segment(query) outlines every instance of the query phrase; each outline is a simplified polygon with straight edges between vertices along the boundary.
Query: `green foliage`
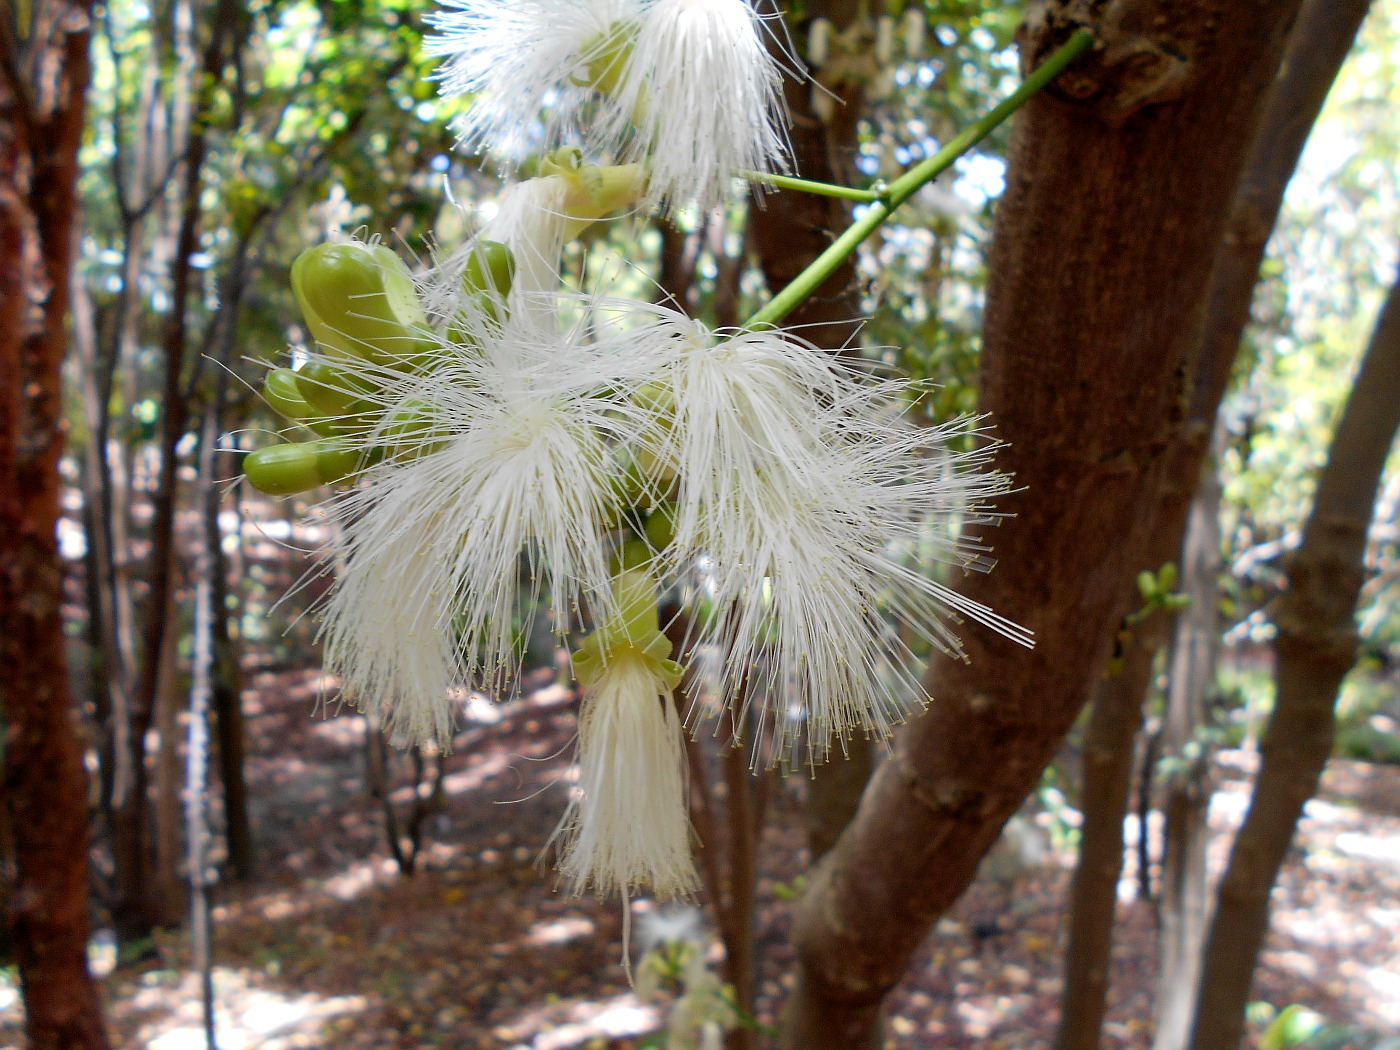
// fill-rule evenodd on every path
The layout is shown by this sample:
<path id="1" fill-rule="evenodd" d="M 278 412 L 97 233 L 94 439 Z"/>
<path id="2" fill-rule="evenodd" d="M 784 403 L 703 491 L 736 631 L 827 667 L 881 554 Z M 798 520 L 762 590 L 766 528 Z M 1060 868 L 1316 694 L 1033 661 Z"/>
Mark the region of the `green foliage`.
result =
<path id="1" fill-rule="evenodd" d="M 1365 24 L 1358 45 L 1330 96 L 1290 188 L 1255 298 L 1255 316 L 1224 411 L 1229 439 L 1222 465 L 1225 493 L 1222 521 L 1227 560 L 1235 566 L 1237 577 L 1230 594 L 1236 620 L 1247 619 L 1277 592 L 1284 556 L 1294 543 L 1311 505 L 1315 481 L 1383 294 L 1394 276 L 1397 250 L 1394 232 L 1400 225 L 1400 170 L 1394 162 L 1400 139 L 1392 114 L 1400 103 L 1400 2 L 1378 0 Z M 1363 594 L 1362 631 L 1369 644 L 1394 645 L 1400 638 L 1394 538 L 1381 543 L 1375 568 L 1390 579 Z M 1262 616 L 1240 630 L 1256 641 L 1267 641 L 1272 633 Z M 1398 493 L 1393 479 L 1382 503 L 1393 505 Z M 1391 461 L 1392 480 L 1400 459 Z"/>

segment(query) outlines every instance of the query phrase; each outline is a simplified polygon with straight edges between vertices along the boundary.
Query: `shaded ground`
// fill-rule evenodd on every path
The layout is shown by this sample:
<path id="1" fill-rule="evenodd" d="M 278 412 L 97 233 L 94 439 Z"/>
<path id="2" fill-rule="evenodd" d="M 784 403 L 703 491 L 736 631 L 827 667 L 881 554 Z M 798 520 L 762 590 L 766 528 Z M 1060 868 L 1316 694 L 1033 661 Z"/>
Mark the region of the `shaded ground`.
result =
<path id="1" fill-rule="evenodd" d="M 252 887 L 221 886 L 216 911 L 220 1047 L 291 1048 L 629 1048 L 657 1029 L 660 1013 L 632 996 L 620 965 L 621 913 L 618 904 L 563 898 L 537 860 L 564 806 L 574 715 L 568 694 L 554 686 L 501 708 L 474 701 L 444 781 L 446 804 L 429 822 L 422 871 L 405 879 L 388 859 L 379 807 L 365 795 L 364 722 L 349 712 L 324 720 L 310 713 L 324 685 L 314 673 L 256 678 L 248 706 L 254 741 L 249 771 L 261 848 L 261 879 Z M 1265 955 L 1255 997 L 1279 1005 L 1301 1001 L 1329 1018 L 1400 1030 L 1400 770 L 1339 762 L 1331 771 L 1276 894 L 1276 932 Z M 891 1047 L 1026 1048 L 1050 1047 L 1058 1014 L 1062 912 L 1069 872 L 1056 861 L 1012 881 L 981 880 L 937 929 L 890 1005 Z M 171 1050 L 203 1048 L 196 992 L 183 940 L 174 936 L 160 944 L 160 961 L 115 972 L 105 983 L 110 1015 L 121 1046 Z M 765 843 L 761 901 L 761 1019 L 771 1023 L 792 958 L 784 940 L 790 908 L 781 891 L 806 865 L 797 817 L 802 784 L 799 779 L 778 790 Z M 1154 962 L 1151 905 L 1123 903 L 1106 1047 L 1147 1047 Z M 1218 858 L 1247 800 L 1247 756 L 1227 756 L 1212 813 Z M 0 985 L 0 1047 L 21 1045 L 20 1016 L 12 984 Z M 401 810 L 412 796 L 400 788 Z"/>

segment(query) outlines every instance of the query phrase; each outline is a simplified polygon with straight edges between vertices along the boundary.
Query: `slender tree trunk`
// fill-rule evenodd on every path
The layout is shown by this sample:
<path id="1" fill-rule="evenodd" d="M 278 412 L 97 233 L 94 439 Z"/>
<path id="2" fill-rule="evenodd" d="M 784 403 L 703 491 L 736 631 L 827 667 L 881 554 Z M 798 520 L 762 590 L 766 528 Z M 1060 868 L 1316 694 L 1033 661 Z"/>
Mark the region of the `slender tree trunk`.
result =
<path id="1" fill-rule="evenodd" d="M 240 644 L 234 632 L 229 589 L 229 562 L 224 550 L 220 518 L 223 502 L 223 486 L 218 483 L 216 473 L 222 464 L 230 476 L 236 469 L 233 455 L 215 451 L 222 429 L 221 421 L 227 390 L 227 372 L 220 369 L 215 400 L 205 427 L 203 442 L 208 466 L 202 471 L 203 501 L 205 508 L 205 544 L 211 572 L 211 630 L 213 651 L 212 702 L 223 804 L 228 862 L 235 878 L 243 882 L 252 878 L 255 868 L 255 850 L 245 775 L 246 755 L 246 727 L 241 701 L 243 686 Z"/>
<path id="2" fill-rule="evenodd" d="M 1275 707 L 1261 749 L 1262 763 L 1247 816 L 1234 844 L 1220 888 L 1201 980 L 1192 1050 L 1234 1050 L 1240 1043 L 1253 971 L 1268 928 L 1270 895 L 1306 801 L 1313 795 L 1334 741 L 1336 692 L 1354 662 L 1358 640 L 1354 615 L 1363 578 L 1366 540 L 1383 471 L 1400 419 L 1400 286 L 1399 279 L 1387 299 L 1334 438 L 1301 545 L 1288 561 L 1288 586 L 1272 617 L 1278 629 Z"/>
<path id="3" fill-rule="evenodd" d="M 965 631 L 969 663 L 936 658 L 927 679 L 936 704 L 897 736 L 894 754 L 875 775 L 854 821 L 814 873 L 795 920 L 798 979 L 785 1016 L 784 1046 L 814 1050 L 876 1046 L 880 1005 L 935 918 L 962 893 L 1000 828 L 1035 784 L 1102 673 L 1127 596 L 1128 572 L 1141 557 L 1167 446 L 1180 420 L 1181 377 L 1191 371 L 1212 262 L 1266 91 L 1274 79 L 1296 3 L 1259 0 L 1129 1 L 1101 9 L 1111 21 L 1090 21 L 1102 45 L 1018 115 L 992 252 L 981 368 L 981 403 L 1008 444 L 998 461 L 1025 490 L 1005 506 L 1016 515 L 995 530 L 998 570 L 967 582 L 963 592 L 1034 629 L 1039 644 L 1030 652 L 985 631 Z M 1082 5 L 1036 4 L 1022 35 L 1023 61 L 1032 67 L 1084 20 Z"/>
<path id="4" fill-rule="evenodd" d="M 1168 481 L 1156 508 L 1156 551 L 1141 566 L 1154 569 L 1176 552 L 1186 520 L 1191 490 L 1169 480 L 1195 477 L 1246 323 L 1261 260 L 1301 150 L 1369 5 L 1369 0 L 1305 0 L 1263 117 L 1245 173 L 1237 191 L 1207 297 L 1207 321 L 1194 372 L 1186 428 L 1174 439 L 1168 453 Z M 1108 877 L 1104 871 L 1095 890 L 1078 884 L 1090 875 L 1076 873 L 1074 895 L 1061 1047 L 1097 1047 L 1108 987 L 1097 975 L 1106 972 L 1112 948 L 1112 910 L 1102 905 Z M 1145 900 L 1153 896 L 1146 824 L 1160 734 L 1153 734 L 1142 765 L 1138 839 L 1138 884 Z M 1112 781 L 1127 756 L 1119 756 L 1100 770 L 1088 765 L 1085 777 Z M 1084 850 L 1088 850 L 1096 819 L 1086 811 Z M 1175 826 L 1183 826 L 1183 806 L 1176 806 Z M 1119 694 L 1120 703 L 1140 705 L 1143 697 L 1133 700 Z M 1080 903 L 1094 914 L 1078 919 Z M 1121 835 L 1121 823 L 1105 831 Z M 1094 852 L 1112 850 L 1112 844 L 1102 844 Z M 1085 793 L 1098 796 L 1099 783 Z M 1112 823 L 1112 813 L 1105 812 L 1105 823 Z"/>
<path id="5" fill-rule="evenodd" d="M 108 1046 L 97 991 L 87 971 L 88 903 L 87 784 L 69 682 L 61 611 L 63 572 L 56 541 L 60 485 L 58 466 L 64 443 L 61 385 L 77 214 L 77 163 L 89 70 L 89 4 L 52 0 L 17 8 L 0 2 L 0 716 L 4 719 L 3 802 L 16 862 L 13 934 L 25 1005 L 29 1045 L 36 1050 L 104 1050 Z"/>
<path id="6" fill-rule="evenodd" d="M 1143 723 L 1144 699 L 1149 688 L 1162 632 L 1159 627 L 1145 623 L 1127 634 L 1118 671 L 1100 682 L 1084 744 L 1083 821 L 1078 860 L 1071 886 L 1064 986 L 1057 1050 L 1094 1050 L 1098 1045 L 1107 999 L 1118 886 L 1122 871 L 1124 852 L 1123 829 L 1131 793 L 1135 739 Z M 1151 619 L 1162 620 L 1162 612 Z"/>
<path id="7" fill-rule="evenodd" d="M 173 257 L 169 262 L 171 273 L 170 307 L 161 339 L 165 382 L 161 401 L 160 470 L 153 498 L 149 591 L 141 663 L 134 687 L 132 744 L 135 754 L 132 793 L 114 809 L 114 843 L 122 876 L 115 911 L 118 931 L 127 940 L 143 938 L 162 921 L 162 910 L 153 885 L 149 837 L 149 777 L 144 759 L 144 742 L 157 712 L 157 696 L 166 638 L 166 615 L 172 590 L 177 463 L 176 447 L 185 433 L 187 416 L 182 371 L 188 340 L 188 309 L 193 271 L 190 258 L 198 248 L 204 168 L 208 147 L 206 122 L 213 103 L 213 94 L 227 63 L 227 44 L 239 25 L 239 6 L 231 0 L 219 0 L 213 11 L 210 35 L 198 72 L 193 117 L 188 135 L 178 137 L 185 144 L 180 216 Z"/>
<path id="8" fill-rule="evenodd" d="M 1213 694 L 1219 642 L 1219 575 L 1221 568 L 1219 513 L 1222 494 L 1216 459 L 1212 456 L 1201 473 L 1200 487 L 1192 504 L 1182 558 L 1182 586 L 1191 603 L 1177 620 L 1170 660 L 1162 745 L 1170 772 L 1164 777 L 1165 844 L 1159 912 L 1157 1021 L 1153 1050 L 1183 1050 L 1189 1035 L 1209 906 L 1207 859 L 1212 752 L 1204 738 L 1209 698 Z M 1224 432 L 1217 426 L 1215 446 L 1218 452 Z"/>
<path id="9" fill-rule="evenodd" d="M 1153 719 L 1146 722 L 1141 744 L 1142 758 L 1138 773 L 1136 804 L 1138 821 L 1136 849 L 1137 865 L 1137 895 L 1140 900 L 1155 901 L 1156 892 L 1152 877 L 1152 853 L 1148 826 L 1152 809 L 1152 799 L 1156 765 L 1159 753 L 1160 723 Z"/>
<path id="10" fill-rule="evenodd" d="M 153 824 L 154 854 L 152 915 L 161 927 L 177 924 L 184 910 L 185 887 L 180 873 L 184 850 L 181 843 L 182 807 L 180 744 L 180 717 L 183 707 L 178 642 L 183 624 L 179 606 L 173 592 L 164 619 L 166 625 L 153 726 L 156 738 L 153 757 Z"/>

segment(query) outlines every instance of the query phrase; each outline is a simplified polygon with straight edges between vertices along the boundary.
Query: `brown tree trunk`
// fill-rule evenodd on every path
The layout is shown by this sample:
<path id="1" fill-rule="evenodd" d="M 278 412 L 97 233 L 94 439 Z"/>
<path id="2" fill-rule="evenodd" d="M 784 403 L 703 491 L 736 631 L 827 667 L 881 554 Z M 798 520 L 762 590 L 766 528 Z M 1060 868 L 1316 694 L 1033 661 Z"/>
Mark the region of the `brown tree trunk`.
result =
<path id="1" fill-rule="evenodd" d="M 63 419 L 60 373 L 64 356 L 77 211 L 77 160 L 89 72 L 89 4 L 55 0 L 26 6 L 21 16 L 9 3 L 0 4 L 0 711 L 4 718 L 3 799 L 16 865 L 13 929 L 30 1045 L 35 1050 L 108 1047 L 97 992 L 87 970 L 88 906 L 87 785 L 69 683 L 61 612 L 63 573 L 57 546 Z"/>
<path id="2" fill-rule="evenodd" d="M 894 754 L 874 777 L 854 822 L 815 872 L 797 914 L 798 979 L 785 1016 L 784 1045 L 815 1050 L 877 1045 L 879 1006 L 933 921 L 970 883 L 982 854 L 1036 782 L 1102 673 L 1156 498 L 1164 451 L 1179 426 L 1182 378 L 1191 368 L 1212 261 L 1265 93 L 1275 75 L 1296 2 L 1201 0 L 1183 4 L 1130 0 L 1107 8 L 1111 21 L 1092 22 L 1101 45 L 1018 117 L 992 251 L 981 369 L 981 402 L 1007 444 L 998 461 L 1025 491 L 1005 507 L 1016 515 L 996 529 L 997 571 L 969 580 L 963 592 L 1034 629 L 1039 644 L 1030 652 L 985 631 L 966 631 L 967 664 L 940 657 L 929 670 L 934 706 L 897 736 Z M 1081 4 L 1040 3 L 1023 32 L 1023 60 L 1032 66 L 1084 20 Z"/>
<path id="3" fill-rule="evenodd" d="M 1144 705 L 1163 631 L 1155 624 L 1143 624 L 1131 631 L 1124 642 L 1120 670 L 1100 682 L 1084 744 L 1082 810 L 1084 819 L 1076 869 L 1071 883 L 1064 989 L 1056 1050 L 1096 1050 L 1106 1007 L 1118 885 L 1122 871 L 1124 851 L 1123 827 L 1128 808 L 1134 763 L 1134 741 L 1142 725 Z M 1160 612 L 1151 618 L 1159 621 L 1165 617 Z"/>
<path id="4" fill-rule="evenodd" d="M 1236 190 L 1225 234 L 1217 255 L 1206 304 L 1206 321 L 1194 370 L 1186 427 L 1173 438 L 1157 509 L 1154 548 L 1140 567 L 1154 569 L 1178 553 L 1192 493 L 1189 482 L 1196 475 L 1206 450 L 1207 439 L 1245 327 L 1263 253 L 1305 141 L 1370 4 L 1370 0 L 1305 0 L 1288 44 L 1279 79 L 1270 92 L 1246 170 Z M 1097 1046 L 1107 984 L 1085 976 L 1107 971 L 1112 929 L 1077 936 L 1081 873 L 1076 873 L 1061 1048 Z M 1153 736 L 1142 771 L 1138 876 L 1143 898 L 1151 898 L 1151 877 L 1145 829 L 1156 750 Z M 1101 872 L 1097 891 L 1084 886 L 1083 900 L 1097 915 L 1084 923 L 1112 922 L 1112 910 L 1089 903 L 1107 884 L 1107 872 Z M 1086 775 L 1111 780 L 1123 755 L 1101 770 L 1086 766 Z M 1086 813 L 1086 851 L 1093 815 Z M 1133 656 L 1125 654 L 1125 685 Z M 1122 726 L 1122 715 L 1112 720 Z"/>
<path id="5" fill-rule="evenodd" d="M 1398 279 L 1386 302 L 1334 438 L 1301 545 L 1288 561 L 1288 588 L 1276 607 L 1276 703 L 1261 749 L 1262 763 L 1249 810 L 1234 845 L 1220 888 L 1201 979 L 1191 1050 L 1234 1050 L 1242 1039 L 1246 1003 L 1258 955 L 1269 927 L 1269 897 L 1306 801 L 1313 795 L 1334 741 L 1336 691 L 1354 662 L 1358 639 L 1354 617 L 1364 574 L 1366 539 L 1383 470 L 1400 421 L 1400 283 Z"/>

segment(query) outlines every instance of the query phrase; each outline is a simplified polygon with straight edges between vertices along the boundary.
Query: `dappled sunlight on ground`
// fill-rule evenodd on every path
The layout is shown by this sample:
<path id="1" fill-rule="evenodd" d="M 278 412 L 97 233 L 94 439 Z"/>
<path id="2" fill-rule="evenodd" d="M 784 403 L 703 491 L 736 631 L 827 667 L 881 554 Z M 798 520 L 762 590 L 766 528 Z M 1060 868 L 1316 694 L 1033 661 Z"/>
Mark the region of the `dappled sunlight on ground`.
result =
<path id="1" fill-rule="evenodd" d="M 256 986 L 258 975 L 219 967 L 214 971 L 217 1040 L 221 1050 L 288 1050 L 292 1048 L 320 1046 L 322 1029 L 332 1019 L 345 1019 L 364 1012 L 369 1002 L 362 996 L 321 997 L 314 995 L 287 995 Z M 192 974 L 177 975 L 156 970 L 144 989 L 131 999 L 129 1009 L 146 1017 L 135 1032 L 136 1044 L 154 1050 L 205 1050 L 206 1043 L 197 978 Z"/>
<path id="2" fill-rule="evenodd" d="M 530 1007 L 508 1022 L 493 1029 L 493 1035 L 512 1050 L 567 1050 L 597 1041 L 639 1036 L 656 1030 L 661 1020 L 657 1010 L 638 1001 L 634 995 L 627 994 L 600 1001 L 556 1001 Z"/>
<path id="3" fill-rule="evenodd" d="M 506 704 L 462 692 L 460 730 L 446 759 L 441 807 L 426 816 L 418 872 L 406 878 L 388 856 L 381 807 L 366 791 L 364 721 L 348 710 L 328 720 L 312 714 L 335 686 L 315 671 L 258 675 L 248 696 L 252 748 L 248 771 L 256 808 L 260 870 L 256 884 L 218 886 L 214 910 L 220 1045 L 223 1049 L 414 1050 L 631 1050 L 662 1025 L 667 1004 L 642 1004 L 632 995 L 621 964 L 622 916 L 618 903 L 564 898 L 542 853 L 567 800 L 572 778 L 574 707 L 567 689 L 541 683 Z M 1309 804 L 1301 833 L 1275 895 L 1276 928 L 1265 953 L 1254 997 L 1277 1005 L 1302 1002 L 1326 1017 L 1382 1029 L 1400 1027 L 1400 769 L 1346 763 L 1329 770 L 1322 797 Z M 933 932 L 889 1002 L 889 1042 L 893 1050 L 1040 1050 L 1052 1044 L 1062 988 L 1063 915 L 1069 877 L 1063 855 L 1051 853 L 1045 866 L 980 880 Z M 197 985 L 181 935 L 159 938 L 157 960 L 119 968 L 103 983 L 117 1044 L 154 1050 L 203 1050 Z M 799 818 L 805 779 L 797 776 L 775 790 L 759 885 L 759 1021 L 771 1025 L 791 983 L 793 953 L 787 942 L 791 887 L 807 865 Z M 1105 1050 L 1145 1050 L 1150 1041 L 1155 925 L 1152 905 L 1133 899 L 1132 850 L 1124 880 Z M 1225 754 L 1212 807 L 1211 861 L 1218 871 L 1246 806 L 1253 756 Z M 21 1015 L 13 983 L 0 976 L 0 1050 L 20 1046 Z M 406 758 L 392 758 L 392 798 L 401 819 L 416 798 Z"/>

